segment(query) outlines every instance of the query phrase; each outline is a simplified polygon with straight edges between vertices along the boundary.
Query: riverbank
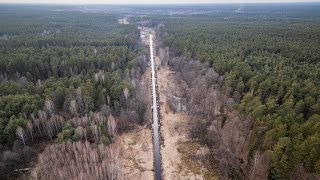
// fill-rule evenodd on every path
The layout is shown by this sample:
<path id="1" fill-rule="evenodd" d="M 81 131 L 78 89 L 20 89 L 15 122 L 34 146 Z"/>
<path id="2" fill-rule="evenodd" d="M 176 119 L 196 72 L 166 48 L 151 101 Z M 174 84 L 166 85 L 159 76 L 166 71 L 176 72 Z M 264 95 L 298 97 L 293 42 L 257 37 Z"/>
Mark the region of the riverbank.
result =
<path id="1" fill-rule="evenodd" d="M 158 85 L 160 100 L 161 112 L 160 110 L 161 118 L 161 133 L 163 140 L 161 148 L 162 164 L 162 169 L 163 179 L 184 179 L 192 180 L 213 179 L 215 178 L 209 178 L 204 176 L 207 174 L 206 169 L 202 163 L 196 160 L 193 160 L 192 157 L 196 155 L 203 155 L 207 150 L 199 145 L 198 143 L 189 141 L 187 135 L 188 135 L 189 119 L 187 112 L 174 112 L 171 110 L 167 101 L 167 95 L 171 91 L 175 89 L 176 91 L 179 87 L 177 85 L 182 82 L 177 81 L 176 74 L 170 70 L 168 66 L 162 66 L 157 70 L 158 81 Z M 156 57 L 156 63 L 160 66 L 160 61 L 159 57 Z"/>
<path id="2" fill-rule="evenodd" d="M 125 180 L 150 180 L 154 179 L 154 170 L 153 151 L 152 132 L 151 125 L 152 121 L 151 112 L 151 107 L 148 105 L 151 104 L 151 96 L 149 87 L 151 79 L 150 67 L 147 67 L 142 77 L 141 82 L 141 86 L 146 88 L 143 88 L 144 92 L 139 92 L 140 95 L 145 95 L 146 103 L 148 104 L 146 112 L 147 125 L 143 126 L 139 126 L 130 132 L 124 133 L 117 138 L 116 141 L 121 147 L 121 159 L 123 166 L 123 176 Z M 126 18 L 118 20 L 120 24 L 129 24 Z M 141 36 L 141 40 L 145 46 L 147 44 L 146 37 Z"/>
<path id="3" fill-rule="evenodd" d="M 128 133 L 122 134 L 118 140 L 120 144 L 121 148 L 121 155 L 123 166 L 123 174 L 125 180 L 150 180 L 154 178 L 153 161 L 153 149 L 151 135 L 151 129 L 144 127 L 138 127 L 133 131 Z"/>
<path id="4" fill-rule="evenodd" d="M 120 144 L 121 150 L 121 160 L 123 163 L 123 171 L 125 180 L 149 180 L 154 179 L 154 169 L 153 154 L 152 133 L 152 129 L 147 125 L 151 123 L 152 119 L 151 118 L 151 111 L 150 106 L 147 106 L 146 114 L 147 124 L 143 126 L 136 127 L 133 131 L 128 132 L 121 135 L 115 141 Z M 149 87 L 150 78 L 150 70 L 151 69 L 147 68 L 142 78 L 141 82 L 141 86 Z M 147 104 L 150 104 L 151 99 L 148 87 L 145 92 L 141 93 L 146 95 Z"/>

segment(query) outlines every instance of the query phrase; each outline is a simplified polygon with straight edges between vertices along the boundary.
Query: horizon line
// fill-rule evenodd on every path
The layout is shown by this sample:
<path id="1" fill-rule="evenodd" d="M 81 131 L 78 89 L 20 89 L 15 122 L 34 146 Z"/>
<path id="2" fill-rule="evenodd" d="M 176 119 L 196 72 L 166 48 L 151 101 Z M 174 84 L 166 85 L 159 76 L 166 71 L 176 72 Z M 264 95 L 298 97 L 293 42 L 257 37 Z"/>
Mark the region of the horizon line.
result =
<path id="1" fill-rule="evenodd" d="M 76 3 L 67 3 L 43 2 L 22 2 L 24 3 L 16 2 L 0 2 L 0 5 L 126 5 L 130 6 L 139 5 L 206 5 L 225 4 L 282 4 L 280 3 L 287 4 L 291 4 L 310 3 L 319 3 L 320 5 L 320 1 L 276 1 L 278 2 L 273 1 L 255 2 L 234 2 L 228 1 L 230 2 L 217 2 L 203 3 L 199 2 L 191 3 L 193 2 L 185 3 L 80 3 L 82 2 Z"/>

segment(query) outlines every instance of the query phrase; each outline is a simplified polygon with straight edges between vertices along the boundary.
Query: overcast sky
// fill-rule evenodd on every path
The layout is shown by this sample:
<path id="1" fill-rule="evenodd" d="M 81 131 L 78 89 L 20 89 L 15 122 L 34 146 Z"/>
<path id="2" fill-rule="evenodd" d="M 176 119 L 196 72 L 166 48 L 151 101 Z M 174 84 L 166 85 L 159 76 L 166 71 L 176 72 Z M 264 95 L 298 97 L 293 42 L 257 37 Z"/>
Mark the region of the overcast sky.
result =
<path id="1" fill-rule="evenodd" d="M 59 3 L 68 4 L 180 4 L 201 3 L 253 3 L 260 2 L 258 3 L 269 2 L 308 2 L 312 1 L 313 2 L 320 2 L 320 0 L 0 0 L 0 3 L 56 3 L 61 4 Z"/>

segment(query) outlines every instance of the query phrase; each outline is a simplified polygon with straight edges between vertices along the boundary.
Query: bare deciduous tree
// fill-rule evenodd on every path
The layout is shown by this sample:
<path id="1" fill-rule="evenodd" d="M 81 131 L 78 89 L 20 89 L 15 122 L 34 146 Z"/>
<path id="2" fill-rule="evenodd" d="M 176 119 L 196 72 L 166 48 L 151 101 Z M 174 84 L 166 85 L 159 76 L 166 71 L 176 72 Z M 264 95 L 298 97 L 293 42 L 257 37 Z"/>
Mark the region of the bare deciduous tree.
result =
<path id="1" fill-rule="evenodd" d="M 78 126 L 87 127 L 89 120 L 87 114 L 85 116 L 81 117 L 76 117 L 72 119 L 71 118 L 71 123 L 76 127 Z"/>
<path id="2" fill-rule="evenodd" d="M 86 140 L 86 132 L 84 128 L 80 126 L 78 126 L 75 131 L 75 132 L 79 139 L 81 139 L 85 138 Z"/>
<path id="3" fill-rule="evenodd" d="M 31 127 L 30 125 L 34 125 L 36 126 L 38 130 L 40 135 L 46 135 L 50 137 L 51 138 L 57 134 L 58 133 L 59 133 L 62 127 L 64 122 L 64 118 L 61 116 L 57 115 L 53 113 L 50 116 L 50 118 L 48 118 L 47 112 L 39 110 L 38 113 L 38 118 L 33 118 L 33 124 L 26 125 L 28 126 L 26 127 L 30 130 L 34 128 L 33 126 Z"/>
<path id="4" fill-rule="evenodd" d="M 25 147 L 26 144 L 26 139 L 27 137 L 23 128 L 19 126 L 18 127 L 16 130 L 16 134 L 23 143 Z"/>
<path id="5" fill-rule="evenodd" d="M 54 109 L 54 105 L 52 101 L 48 99 L 48 100 L 45 101 L 45 107 L 46 113 L 47 111 L 50 116 L 52 114 Z"/>
<path id="6" fill-rule="evenodd" d="M 76 101 L 75 100 L 71 100 L 70 103 L 69 109 L 71 114 L 75 116 L 78 116 L 78 111 L 76 105 Z"/>
<path id="7" fill-rule="evenodd" d="M 98 49 L 94 48 L 93 52 L 96 57 L 97 51 L 97 50 Z"/>
<path id="8" fill-rule="evenodd" d="M 103 81 L 105 78 L 104 71 L 100 70 L 99 71 L 99 72 L 94 74 L 94 78 L 95 82 Z"/>
<path id="9" fill-rule="evenodd" d="M 112 144 L 108 146 L 101 144 L 97 146 L 92 144 L 91 146 L 89 142 L 83 142 L 70 142 L 62 144 L 56 144 L 49 146 L 39 155 L 38 162 L 36 166 L 33 170 L 31 174 L 33 179 L 92 179 L 107 180 L 124 179 L 121 171 L 122 164 L 119 158 L 120 154 L 119 148 L 116 144 Z"/>
<path id="10" fill-rule="evenodd" d="M 94 75 L 94 81 L 97 82 L 99 81 L 99 75 L 100 74 L 96 73 Z"/>
<path id="11" fill-rule="evenodd" d="M 93 138 L 97 144 L 99 141 L 100 136 L 99 127 L 96 125 L 92 125 L 91 128 L 91 130 Z"/>
<path id="12" fill-rule="evenodd" d="M 28 129 L 30 133 L 32 141 L 33 141 L 33 125 L 31 121 L 28 121 L 27 126 Z"/>
<path id="13" fill-rule="evenodd" d="M 101 106 L 100 109 L 101 114 L 105 116 L 106 117 L 108 117 L 110 113 L 111 109 L 110 111 L 110 107 L 105 104 Z"/>
<path id="14" fill-rule="evenodd" d="M 40 125 L 40 120 L 37 118 L 35 118 L 34 121 L 34 123 L 37 128 L 40 135 L 42 135 L 42 133 Z"/>
<path id="15" fill-rule="evenodd" d="M 45 125 L 47 134 L 50 138 L 52 141 L 53 134 L 53 130 L 52 125 L 50 121 L 46 121 L 48 122 L 45 122 Z"/>
<path id="16" fill-rule="evenodd" d="M 109 95 L 107 95 L 107 102 L 110 107 L 111 101 L 111 99 Z"/>
<path id="17" fill-rule="evenodd" d="M 128 106 L 127 101 L 129 96 L 129 92 L 128 88 L 124 88 L 123 92 L 126 100 L 126 109 L 128 109 Z"/>
<path id="18" fill-rule="evenodd" d="M 131 68 L 130 72 L 131 74 L 131 79 L 137 78 L 135 76 L 135 68 Z"/>
<path id="19" fill-rule="evenodd" d="M 110 114 L 108 118 L 107 127 L 108 125 L 108 130 L 111 135 L 115 135 L 115 132 L 117 124 L 114 117 Z"/>
<path id="20" fill-rule="evenodd" d="M 115 63 L 113 62 L 112 61 L 111 66 L 112 71 L 114 71 L 115 67 Z"/>
<path id="21" fill-rule="evenodd" d="M 83 103 L 84 107 L 83 111 L 86 113 L 88 113 L 90 109 L 92 109 L 94 105 L 92 98 L 89 96 L 84 96 L 83 99 Z"/>

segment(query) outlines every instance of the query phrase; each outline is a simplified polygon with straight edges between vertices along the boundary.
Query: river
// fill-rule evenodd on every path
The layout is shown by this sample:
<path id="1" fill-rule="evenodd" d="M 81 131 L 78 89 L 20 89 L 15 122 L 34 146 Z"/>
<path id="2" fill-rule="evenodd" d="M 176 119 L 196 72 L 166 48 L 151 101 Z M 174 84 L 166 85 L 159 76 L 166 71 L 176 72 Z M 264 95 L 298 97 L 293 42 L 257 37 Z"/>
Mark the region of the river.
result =
<path id="1" fill-rule="evenodd" d="M 159 125 L 158 110 L 156 84 L 157 83 L 156 78 L 156 72 L 154 56 L 153 37 L 154 36 L 150 34 L 150 51 L 151 71 L 151 76 L 152 96 L 152 105 L 153 123 L 152 128 L 153 126 L 153 130 L 154 138 L 153 136 L 154 151 L 154 155 L 155 175 L 155 179 L 157 180 L 161 180 L 161 157 L 160 153 L 159 136 Z"/>

